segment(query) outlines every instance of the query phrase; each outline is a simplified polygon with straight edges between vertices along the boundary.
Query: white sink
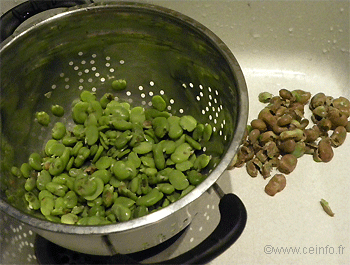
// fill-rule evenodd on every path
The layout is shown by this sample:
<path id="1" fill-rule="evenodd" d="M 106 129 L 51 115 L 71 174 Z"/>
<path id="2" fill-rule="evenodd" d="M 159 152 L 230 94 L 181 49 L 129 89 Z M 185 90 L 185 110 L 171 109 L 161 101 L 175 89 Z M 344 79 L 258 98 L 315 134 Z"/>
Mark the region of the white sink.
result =
<path id="1" fill-rule="evenodd" d="M 277 95 L 280 88 L 307 90 L 313 94 L 321 92 L 334 97 L 343 96 L 350 99 L 349 22 L 349 1 L 186 1 L 151 1 L 179 11 L 199 21 L 213 31 L 227 44 L 238 60 L 246 78 L 250 100 L 250 109 L 249 120 L 256 118 L 259 111 L 264 105 L 257 100 L 258 94 L 265 90 Z M 315 163 L 309 155 L 299 159 L 296 170 L 287 176 L 287 186 L 282 192 L 272 197 L 265 194 L 264 188 L 267 183 L 262 177 L 252 178 L 246 173 L 245 168 L 235 169 L 222 177 L 231 179 L 232 189 L 245 203 L 248 214 L 247 225 L 242 235 L 234 245 L 210 263 L 215 264 L 350 264 L 350 213 L 348 204 L 350 196 L 349 163 L 350 134 L 344 145 L 336 149 L 333 160 L 328 163 Z M 322 210 L 319 202 L 321 198 L 327 199 L 336 215 L 332 218 Z"/>

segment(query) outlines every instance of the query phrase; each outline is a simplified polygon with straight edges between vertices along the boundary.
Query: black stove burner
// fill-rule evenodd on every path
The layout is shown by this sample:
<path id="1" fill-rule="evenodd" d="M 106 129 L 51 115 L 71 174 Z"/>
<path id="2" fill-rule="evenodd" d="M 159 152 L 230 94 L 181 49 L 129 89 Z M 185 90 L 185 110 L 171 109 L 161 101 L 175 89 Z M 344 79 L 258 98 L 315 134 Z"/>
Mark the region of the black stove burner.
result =
<path id="1" fill-rule="evenodd" d="M 188 229 L 186 228 L 171 238 L 164 242 L 156 246 L 149 249 L 134 253 L 130 254 L 119 254 L 112 256 L 105 256 L 91 255 L 77 252 L 64 248 L 53 243 L 38 235 L 36 236 L 35 245 L 35 253 L 39 264 L 48 264 L 52 265 L 65 264 L 107 264 L 137 264 L 162 252 L 171 245 L 175 243 L 178 238 Z"/>

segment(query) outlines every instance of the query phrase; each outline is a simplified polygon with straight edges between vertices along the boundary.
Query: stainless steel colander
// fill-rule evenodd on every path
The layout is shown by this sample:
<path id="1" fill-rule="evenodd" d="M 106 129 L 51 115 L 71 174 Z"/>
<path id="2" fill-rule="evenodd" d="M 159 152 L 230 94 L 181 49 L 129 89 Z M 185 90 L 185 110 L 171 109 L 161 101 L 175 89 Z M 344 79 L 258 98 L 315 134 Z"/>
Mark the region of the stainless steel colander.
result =
<path id="1" fill-rule="evenodd" d="M 224 43 L 204 26 L 182 14 L 157 6 L 139 3 L 123 2 L 95 4 L 73 8 L 35 24 L 16 36 L 12 36 L 2 43 L 1 52 L 1 190 L 0 209 L 11 216 L 32 227 L 34 231 L 53 242 L 70 249 L 84 253 L 104 255 L 135 252 L 157 245 L 185 228 L 195 215 L 198 199 L 215 183 L 225 170 L 234 156 L 244 134 L 248 112 L 248 96 L 243 74 L 236 60 Z M 20 197 L 9 201 L 5 193 L 21 194 L 21 181 L 11 176 L 9 169 L 26 161 L 32 152 L 43 150 L 43 145 L 50 137 L 52 127 L 41 127 L 35 120 L 35 112 L 49 110 L 52 104 L 60 104 L 66 109 L 66 115 L 58 120 L 71 124 L 70 112 L 72 101 L 78 97 L 82 90 L 95 91 L 98 98 L 111 90 L 111 81 L 122 78 L 127 80 L 127 89 L 114 94 L 119 100 L 128 102 L 133 106 L 150 107 L 152 95 L 162 95 L 168 102 L 168 110 L 175 115 L 193 115 L 200 123 L 210 123 L 213 128 L 213 139 L 204 146 L 204 151 L 214 157 L 208 171 L 209 177 L 185 197 L 165 208 L 149 215 L 123 223 L 101 226 L 75 226 L 52 223 L 36 217 L 28 210 Z M 56 118 L 52 118 L 51 124 L 56 123 Z"/>

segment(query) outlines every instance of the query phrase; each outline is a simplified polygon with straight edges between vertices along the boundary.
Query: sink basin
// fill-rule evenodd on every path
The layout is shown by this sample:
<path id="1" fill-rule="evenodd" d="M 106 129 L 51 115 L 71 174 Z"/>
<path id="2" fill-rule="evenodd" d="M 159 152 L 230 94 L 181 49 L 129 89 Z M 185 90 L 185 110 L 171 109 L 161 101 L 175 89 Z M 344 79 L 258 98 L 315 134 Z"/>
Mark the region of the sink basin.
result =
<path id="1" fill-rule="evenodd" d="M 190 1 L 154 1 L 154 2 L 174 9 L 192 17 L 202 23 L 217 34 L 228 46 L 235 55 L 243 70 L 248 87 L 250 102 L 249 120 L 256 118 L 259 111 L 264 105 L 258 101 L 258 94 L 263 91 L 268 91 L 276 95 L 281 88 L 306 90 L 314 94 L 321 92 L 334 97 L 344 96 L 350 100 L 349 20 L 349 2 L 345 1 Z M 350 197 L 349 164 L 350 134 L 344 144 L 335 150 L 333 160 L 328 163 L 315 163 L 311 156 L 304 156 L 298 160 L 297 168 L 287 177 L 287 184 L 284 190 L 273 197 L 265 195 L 264 188 L 268 181 L 261 177 L 251 178 L 246 172 L 244 167 L 230 171 L 221 178 L 230 178 L 232 191 L 240 197 L 247 207 L 248 217 L 246 228 L 240 239 L 228 250 L 210 263 L 214 264 L 350 264 L 350 239 L 349 235 L 350 211 L 347 203 Z M 334 218 L 329 216 L 322 210 L 319 202 L 323 198 L 327 200 L 335 214 Z"/>

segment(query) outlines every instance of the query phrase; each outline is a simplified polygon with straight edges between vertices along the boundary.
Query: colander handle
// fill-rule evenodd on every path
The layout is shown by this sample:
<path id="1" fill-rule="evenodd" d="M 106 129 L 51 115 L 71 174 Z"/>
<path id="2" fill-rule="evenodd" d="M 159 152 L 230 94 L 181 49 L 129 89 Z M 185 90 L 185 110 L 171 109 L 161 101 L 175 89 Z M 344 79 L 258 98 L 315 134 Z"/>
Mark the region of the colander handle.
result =
<path id="1" fill-rule="evenodd" d="M 67 7 L 71 7 L 84 4 L 93 3 L 93 0 L 29 0 L 15 7 L 8 11 L 3 15 L 1 16 L 0 21 L 0 28 L 1 32 L 0 37 L 0 43 L 4 41 L 7 38 L 12 35 L 16 28 L 26 20 L 31 17 L 42 12 L 53 9 L 58 8 Z"/>
<path id="2" fill-rule="evenodd" d="M 247 219 L 247 213 L 244 204 L 235 194 L 230 193 L 224 195 L 219 202 L 220 222 L 214 231 L 201 243 L 194 248 L 183 254 L 173 259 L 162 262 L 162 264 L 203 264 L 207 263 L 225 251 L 239 238 L 245 227 Z"/>
<path id="3" fill-rule="evenodd" d="M 206 264 L 218 256 L 230 247 L 239 237 L 242 233 L 245 227 L 247 219 L 247 213 L 244 204 L 235 194 L 230 193 L 222 196 L 219 203 L 220 221 L 216 228 L 207 238 L 194 248 L 172 259 L 163 261 L 160 263 L 152 263 L 153 265 L 168 264 Z M 141 264 L 126 255 L 122 255 L 123 261 L 122 259 L 121 264 Z"/>

